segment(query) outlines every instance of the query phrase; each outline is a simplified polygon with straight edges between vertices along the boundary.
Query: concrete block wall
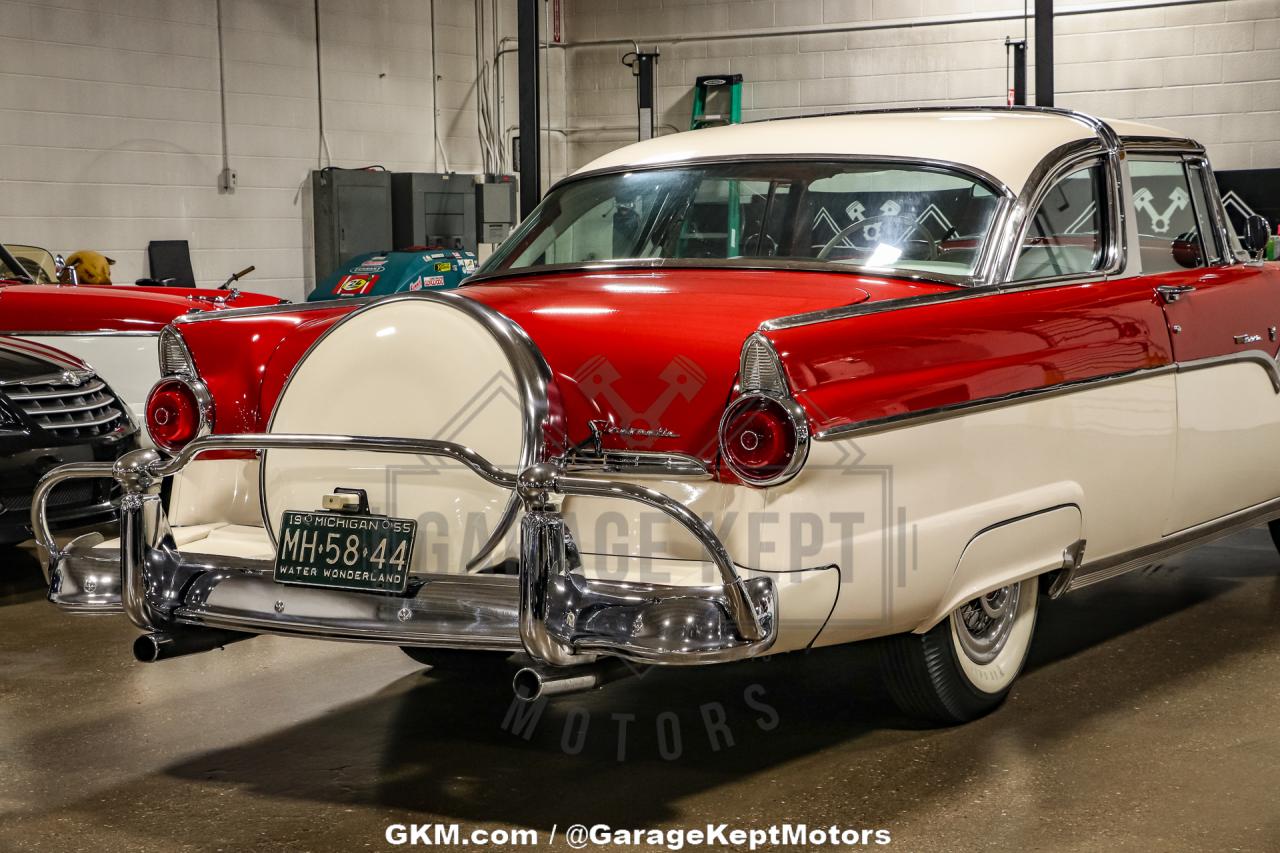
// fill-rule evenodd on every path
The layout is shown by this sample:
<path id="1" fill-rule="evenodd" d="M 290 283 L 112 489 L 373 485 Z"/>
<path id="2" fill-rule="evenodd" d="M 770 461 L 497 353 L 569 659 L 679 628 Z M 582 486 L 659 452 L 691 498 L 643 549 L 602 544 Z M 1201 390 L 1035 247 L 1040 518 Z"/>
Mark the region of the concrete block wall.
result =
<path id="1" fill-rule="evenodd" d="M 694 77 L 704 74 L 743 73 L 745 118 L 867 107 L 1005 103 L 1005 36 L 1022 37 L 1021 5 L 1014 0 L 566 0 L 566 87 L 571 169 L 634 140 L 634 80 L 619 58 L 633 47 L 628 43 L 599 43 L 617 39 L 634 39 L 647 49 L 658 47 L 660 122 L 672 129 L 688 127 Z M 1210 2 L 1092 2 L 1056 0 L 1056 103 L 1109 117 L 1152 121 L 1205 142 L 1218 169 L 1280 167 L 1280 0 L 1214 0 Z M 816 31 L 798 35 L 784 32 L 798 27 Z M 590 130 L 623 125 L 626 130 Z M 1034 63 L 1033 37 L 1028 62 Z"/>
<path id="2" fill-rule="evenodd" d="M 311 170 L 321 165 L 352 167 L 377 163 L 395 171 L 444 168 L 434 152 L 430 4 L 427 0 L 319 0 L 326 146 L 318 134 L 315 22 L 313 0 L 222 0 L 229 159 L 240 180 L 235 194 L 220 194 L 216 186 L 221 166 L 216 18 L 214 0 L 0 0 L 0 241 L 41 245 L 62 253 L 93 247 L 116 259 L 114 280 L 127 283 L 148 273 L 145 246 L 152 239 L 188 239 L 198 283 L 215 286 L 235 270 L 254 263 L 258 269 L 242 286 L 297 299 L 313 286 L 309 197 L 304 191 Z M 442 138 L 449 164 L 456 171 L 479 171 L 480 156 L 476 130 L 474 4 L 455 0 L 437 0 L 435 25 Z"/>

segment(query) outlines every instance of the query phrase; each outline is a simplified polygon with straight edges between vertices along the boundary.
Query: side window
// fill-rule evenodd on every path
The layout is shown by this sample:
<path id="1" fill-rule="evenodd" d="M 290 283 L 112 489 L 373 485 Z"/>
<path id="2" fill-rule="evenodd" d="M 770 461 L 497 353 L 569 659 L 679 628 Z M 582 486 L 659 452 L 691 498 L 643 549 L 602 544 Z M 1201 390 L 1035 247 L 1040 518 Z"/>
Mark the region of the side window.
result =
<path id="1" fill-rule="evenodd" d="M 1106 246 L 1106 229 L 1104 213 L 1104 166 L 1099 162 L 1071 172 L 1062 178 L 1050 189 L 1033 216 L 1013 272 L 1013 280 L 1026 280 L 1075 274 L 1085 274 L 1102 267 Z"/>
<path id="2" fill-rule="evenodd" d="M 1181 159 L 1146 159 L 1132 158 L 1129 163 L 1143 273 L 1158 273 L 1198 267 L 1206 265 L 1206 254 L 1202 237 L 1203 232 L 1198 210 L 1205 210 L 1203 185 L 1195 195 Z"/>

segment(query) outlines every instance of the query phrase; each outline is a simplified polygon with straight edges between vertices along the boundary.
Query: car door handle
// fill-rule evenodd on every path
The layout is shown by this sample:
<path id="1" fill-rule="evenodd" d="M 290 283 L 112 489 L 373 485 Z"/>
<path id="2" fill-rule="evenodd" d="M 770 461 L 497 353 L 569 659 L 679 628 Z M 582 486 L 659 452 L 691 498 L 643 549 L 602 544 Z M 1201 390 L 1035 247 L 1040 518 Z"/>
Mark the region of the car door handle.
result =
<path id="1" fill-rule="evenodd" d="M 1185 294 L 1195 291 L 1196 287 L 1192 285 L 1160 285 L 1155 288 L 1164 303 L 1169 304 L 1177 301 Z"/>

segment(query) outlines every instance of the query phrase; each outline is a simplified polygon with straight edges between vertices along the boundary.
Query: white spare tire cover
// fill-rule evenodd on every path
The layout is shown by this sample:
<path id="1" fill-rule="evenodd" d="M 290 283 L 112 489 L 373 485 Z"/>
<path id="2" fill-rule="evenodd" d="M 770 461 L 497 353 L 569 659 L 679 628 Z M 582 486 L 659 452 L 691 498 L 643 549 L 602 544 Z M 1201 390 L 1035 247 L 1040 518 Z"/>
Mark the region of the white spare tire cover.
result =
<path id="1" fill-rule="evenodd" d="M 520 468 L 524 428 L 516 371 L 495 336 L 476 318 L 445 301 L 404 297 L 377 303 L 350 315 L 326 333 L 300 363 L 284 389 L 271 420 L 270 432 L 441 439 L 468 446 L 496 465 L 514 473 Z M 321 509 L 323 496 L 338 487 L 365 489 L 372 513 L 418 520 L 418 529 L 411 570 L 416 573 L 462 573 L 498 528 L 513 492 L 488 483 L 462 464 L 439 457 L 352 451 L 268 450 L 261 466 L 266 524 L 276 538 L 283 511 Z M 495 552 L 483 564 L 500 561 L 502 554 Z"/>

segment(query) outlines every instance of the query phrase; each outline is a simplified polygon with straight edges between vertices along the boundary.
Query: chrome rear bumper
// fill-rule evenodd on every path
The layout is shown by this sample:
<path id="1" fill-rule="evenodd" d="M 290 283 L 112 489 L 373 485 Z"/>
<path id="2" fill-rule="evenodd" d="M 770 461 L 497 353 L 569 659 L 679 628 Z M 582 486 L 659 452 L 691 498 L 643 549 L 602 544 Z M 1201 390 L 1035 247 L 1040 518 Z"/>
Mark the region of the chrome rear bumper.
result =
<path id="1" fill-rule="evenodd" d="M 682 504 L 657 491 L 631 483 L 569 475 L 551 464 L 536 464 L 513 476 L 467 448 L 449 442 L 348 436 L 263 434 L 201 437 L 171 459 L 151 450 L 134 451 L 114 463 L 80 463 L 55 469 L 40 484 L 33 500 L 33 528 L 44 554 L 50 601 L 68 611 L 84 613 L 125 612 L 145 632 L 176 631 L 188 626 L 400 645 L 521 651 L 543 664 L 559 666 L 588 662 L 601 653 L 653 664 L 704 664 L 746 658 L 768 650 L 777 635 L 776 592 L 770 578 L 742 579 L 723 545 L 707 524 Z M 516 492 L 522 504 L 519 576 L 463 574 L 415 576 L 406 595 L 370 594 L 275 584 L 272 562 L 181 553 L 174 543 L 160 498 L 160 484 L 206 450 L 347 449 L 445 457 L 461 463 L 489 482 Z M 683 587 L 589 579 L 576 572 L 577 555 L 557 502 L 562 495 L 609 497 L 642 503 L 667 514 L 697 537 L 721 576 L 719 586 Z M 122 485 L 120 557 L 105 556 L 98 536 L 82 537 L 59 550 L 44 519 L 48 493 L 58 482 L 77 477 L 113 477 Z"/>

